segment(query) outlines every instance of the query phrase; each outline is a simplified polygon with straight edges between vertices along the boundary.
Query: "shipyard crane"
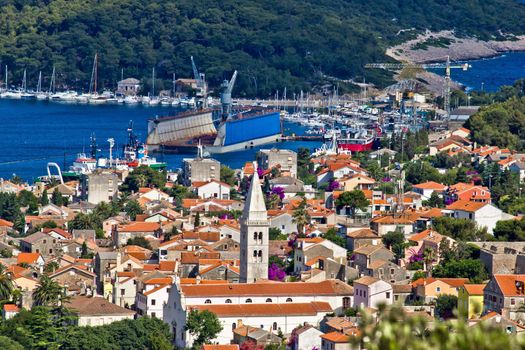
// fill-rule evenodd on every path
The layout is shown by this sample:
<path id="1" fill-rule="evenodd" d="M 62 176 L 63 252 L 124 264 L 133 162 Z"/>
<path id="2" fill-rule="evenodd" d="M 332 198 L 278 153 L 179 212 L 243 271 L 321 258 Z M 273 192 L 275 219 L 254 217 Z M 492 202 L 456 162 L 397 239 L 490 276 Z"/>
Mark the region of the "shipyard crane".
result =
<path id="1" fill-rule="evenodd" d="M 197 89 L 196 94 L 197 99 L 196 104 L 198 108 L 205 108 L 207 103 L 206 99 L 207 99 L 206 83 L 205 78 L 205 73 L 199 73 L 193 57 L 194 56 L 190 56 L 192 67 L 194 77 L 196 84 Z"/>
<path id="2" fill-rule="evenodd" d="M 230 80 L 229 81 L 225 79 L 221 85 L 221 90 L 222 90 L 221 94 L 222 116 L 223 121 L 229 119 L 231 114 L 232 98 L 231 96 L 234 85 L 235 84 L 238 72 L 235 70 Z"/>
<path id="3" fill-rule="evenodd" d="M 444 102 L 444 108 L 446 112 L 446 118 L 448 122 L 450 115 L 450 95 L 451 69 L 461 69 L 466 71 L 472 66 L 467 63 L 461 64 L 451 64 L 450 57 L 446 55 L 446 61 L 442 63 L 429 63 L 425 64 L 409 63 L 370 63 L 365 65 L 365 68 L 394 69 L 392 70 L 407 69 L 445 69 L 445 74 L 443 90 Z"/>

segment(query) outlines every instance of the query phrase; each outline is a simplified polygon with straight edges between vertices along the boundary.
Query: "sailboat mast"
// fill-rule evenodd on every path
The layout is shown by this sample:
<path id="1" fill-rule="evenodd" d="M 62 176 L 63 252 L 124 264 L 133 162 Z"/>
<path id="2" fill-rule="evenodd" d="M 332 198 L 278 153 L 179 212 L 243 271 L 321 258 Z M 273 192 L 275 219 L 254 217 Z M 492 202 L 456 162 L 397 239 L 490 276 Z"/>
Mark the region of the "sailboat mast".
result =
<path id="1" fill-rule="evenodd" d="M 37 87 L 37 93 L 40 93 L 41 91 L 41 86 L 42 74 L 40 70 L 39 73 L 39 77 Z"/>
<path id="2" fill-rule="evenodd" d="M 176 80 L 175 73 L 173 73 L 172 88 L 173 86 L 173 97 L 175 97 L 176 91 Z"/>
<path id="3" fill-rule="evenodd" d="M 26 69 L 24 69 L 23 79 L 22 86 L 23 91 L 26 92 L 27 90 L 26 72 Z"/>
<path id="4" fill-rule="evenodd" d="M 94 67 L 95 74 L 94 79 L 94 94 L 98 93 L 97 92 L 97 83 L 98 75 L 97 77 L 98 69 L 98 55 L 96 52 L 95 56 Z"/>
<path id="5" fill-rule="evenodd" d="M 50 82 L 49 93 L 54 93 L 55 79 L 55 66 L 53 66 L 51 81 Z"/>
<path id="6" fill-rule="evenodd" d="M 153 68 L 152 71 L 152 97 L 156 96 L 155 95 L 155 68 Z"/>

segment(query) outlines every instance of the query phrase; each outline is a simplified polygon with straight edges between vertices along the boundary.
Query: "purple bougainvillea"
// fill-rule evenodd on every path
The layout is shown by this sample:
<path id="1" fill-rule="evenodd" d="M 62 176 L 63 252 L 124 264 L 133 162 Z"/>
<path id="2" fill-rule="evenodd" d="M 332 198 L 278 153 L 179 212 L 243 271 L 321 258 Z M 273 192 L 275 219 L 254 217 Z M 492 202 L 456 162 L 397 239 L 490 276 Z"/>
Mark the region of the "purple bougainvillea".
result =
<path id="1" fill-rule="evenodd" d="M 258 167 L 257 170 L 257 172 L 260 179 L 264 173 L 264 170 L 262 168 Z"/>
<path id="2" fill-rule="evenodd" d="M 268 270 L 268 276 L 269 280 L 279 281 L 283 281 L 285 279 L 286 275 L 285 271 L 276 264 L 272 263 Z"/>
<path id="3" fill-rule="evenodd" d="M 444 204 L 447 205 L 449 205 L 453 203 L 454 201 L 450 198 L 448 198 L 444 200 Z"/>
<path id="4" fill-rule="evenodd" d="M 420 251 L 419 253 L 413 254 L 409 259 L 409 263 L 419 262 L 423 260 L 423 255 Z"/>
<path id="5" fill-rule="evenodd" d="M 277 187 L 273 187 L 271 191 L 271 194 L 277 194 L 279 196 L 280 200 L 283 200 L 285 196 L 284 192 L 284 188 L 283 187 L 275 186 Z"/>
<path id="6" fill-rule="evenodd" d="M 385 182 L 390 182 L 393 180 L 391 178 L 387 177 L 384 178 L 380 181 Z"/>
<path id="7" fill-rule="evenodd" d="M 333 191 L 339 188 L 340 186 L 339 182 L 335 180 L 331 180 L 333 181 L 330 181 L 328 186 L 327 189 L 329 192 L 332 191 Z"/>

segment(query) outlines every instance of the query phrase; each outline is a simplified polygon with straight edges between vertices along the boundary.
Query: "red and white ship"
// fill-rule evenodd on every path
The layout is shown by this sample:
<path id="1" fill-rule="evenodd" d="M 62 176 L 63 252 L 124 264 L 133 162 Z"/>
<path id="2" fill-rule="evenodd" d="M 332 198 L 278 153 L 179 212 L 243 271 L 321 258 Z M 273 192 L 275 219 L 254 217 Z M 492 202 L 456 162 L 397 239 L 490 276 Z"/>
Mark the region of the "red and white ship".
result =
<path id="1" fill-rule="evenodd" d="M 372 150 L 376 136 L 376 131 L 369 129 L 355 129 L 353 128 L 344 130 L 340 137 L 337 140 L 339 150 L 354 152 L 359 152 L 368 151 Z"/>

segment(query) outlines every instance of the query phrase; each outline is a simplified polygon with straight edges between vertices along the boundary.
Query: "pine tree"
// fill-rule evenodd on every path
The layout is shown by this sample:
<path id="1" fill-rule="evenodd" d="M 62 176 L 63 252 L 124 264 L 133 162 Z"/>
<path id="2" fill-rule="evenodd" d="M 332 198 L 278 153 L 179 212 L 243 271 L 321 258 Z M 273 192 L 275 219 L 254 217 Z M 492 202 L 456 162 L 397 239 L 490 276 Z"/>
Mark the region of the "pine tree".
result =
<path id="1" fill-rule="evenodd" d="M 195 216 L 194 225 L 194 227 L 196 227 L 200 226 L 200 214 L 198 211 Z"/>
<path id="2" fill-rule="evenodd" d="M 59 192 L 58 188 L 55 188 L 52 194 L 51 201 L 53 204 L 60 207 L 61 206 L 64 204 L 64 200 L 61 193 Z"/>
<path id="3" fill-rule="evenodd" d="M 44 189 L 44 190 L 41 197 L 40 198 L 40 203 L 43 207 L 44 206 L 50 203 L 49 202 L 49 201 L 47 189 Z"/>

